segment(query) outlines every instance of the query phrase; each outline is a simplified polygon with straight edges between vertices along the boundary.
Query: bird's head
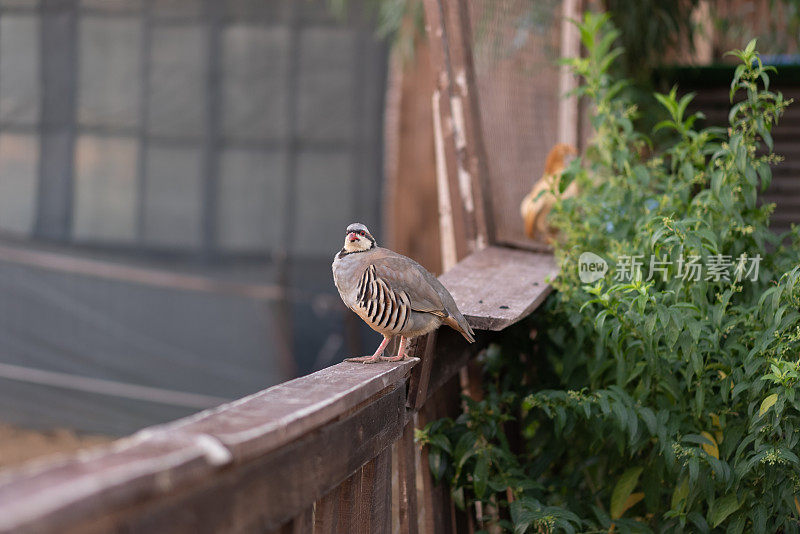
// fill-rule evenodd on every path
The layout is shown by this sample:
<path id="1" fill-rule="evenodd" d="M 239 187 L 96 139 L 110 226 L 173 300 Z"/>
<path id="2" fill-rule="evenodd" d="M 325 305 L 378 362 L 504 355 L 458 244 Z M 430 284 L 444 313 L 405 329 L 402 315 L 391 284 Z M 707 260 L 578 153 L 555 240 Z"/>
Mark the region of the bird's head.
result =
<path id="1" fill-rule="evenodd" d="M 360 223 L 353 223 L 348 226 L 346 230 L 346 235 L 343 249 L 346 252 L 350 253 L 366 251 L 376 246 L 376 241 L 366 226 Z"/>

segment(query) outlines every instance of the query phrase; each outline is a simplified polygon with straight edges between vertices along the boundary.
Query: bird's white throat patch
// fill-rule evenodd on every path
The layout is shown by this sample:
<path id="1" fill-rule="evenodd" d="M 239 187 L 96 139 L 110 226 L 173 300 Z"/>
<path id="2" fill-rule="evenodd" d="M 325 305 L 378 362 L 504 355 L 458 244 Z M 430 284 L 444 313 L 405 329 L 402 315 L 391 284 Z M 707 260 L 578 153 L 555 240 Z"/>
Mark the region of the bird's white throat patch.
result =
<path id="1" fill-rule="evenodd" d="M 344 246 L 344 250 L 349 253 L 364 251 L 369 249 L 372 245 L 371 241 L 365 236 L 356 236 L 359 238 L 355 241 L 351 241 L 349 237 L 345 238 Z"/>

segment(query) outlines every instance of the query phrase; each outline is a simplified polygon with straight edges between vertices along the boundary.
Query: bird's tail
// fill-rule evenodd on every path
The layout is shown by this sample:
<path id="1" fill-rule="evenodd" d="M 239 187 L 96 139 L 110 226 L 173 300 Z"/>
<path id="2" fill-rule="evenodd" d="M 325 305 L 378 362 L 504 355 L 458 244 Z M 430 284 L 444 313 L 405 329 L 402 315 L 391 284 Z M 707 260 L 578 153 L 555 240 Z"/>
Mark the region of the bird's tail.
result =
<path id="1" fill-rule="evenodd" d="M 464 317 L 460 313 L 458 317 L 449 316 L 445 318 L 444 323 L 459 332 L 468 342 L 472 343 L 475 341 L 474 336 L 474 332 Z"/>

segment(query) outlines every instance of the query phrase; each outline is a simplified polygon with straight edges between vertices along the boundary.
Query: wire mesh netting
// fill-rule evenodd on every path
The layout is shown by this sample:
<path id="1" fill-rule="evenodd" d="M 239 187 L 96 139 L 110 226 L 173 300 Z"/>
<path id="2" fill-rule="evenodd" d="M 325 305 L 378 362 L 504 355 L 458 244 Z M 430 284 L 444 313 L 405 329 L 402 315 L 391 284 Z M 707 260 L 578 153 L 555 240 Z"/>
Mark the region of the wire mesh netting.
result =
<path id="1" fill-rule="evenodd" d="M 561 2 L 557 0 L 534 2 L 523 0 L 508 0 L 500 2 L 489 0 L 469 0 L 472 29 L 472 40 L 476 78 L 478 86 L 480 111 L 488 160 L 491 196 L 498 241 L 520 241 L 524 240 L 523 227 L 518 208 L 520 202 L 542 174 L 547 153 L 558 141 L 559 68 L 557 62 L 560 55 Z"/>
<path id="2" fill-rule="evenodd" d="M 32 426 L 65 425 L 84 430 L 119 433 L 184 414 L 226 398 L 235 398 L 302 373 L 327 366 L 357 348 L 361 332 L 343 327 L 345 315 L 331 282 L 330 265 L 348 223 L 360 219 L 380 237 L 381 127 L 386 57 L 386 45 L 375 39 L 373 27 L 356 5 L 346 20 L 331 16 L 324 1 L 256 0 L 2 0 L 0 4 L 0 296 L 0 419 Z"/>

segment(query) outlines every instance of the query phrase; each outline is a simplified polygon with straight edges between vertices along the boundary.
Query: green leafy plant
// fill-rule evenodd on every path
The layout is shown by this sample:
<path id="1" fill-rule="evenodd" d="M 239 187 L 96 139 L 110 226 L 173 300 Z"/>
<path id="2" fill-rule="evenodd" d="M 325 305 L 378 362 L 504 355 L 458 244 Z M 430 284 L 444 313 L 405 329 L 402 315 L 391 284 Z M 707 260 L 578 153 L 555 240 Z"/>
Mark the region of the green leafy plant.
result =
<path id="1" fill-rule="evenodd" d="M 617 35 L 605 16 L 588 14 L 579 26 L 588 57 L 569 61 L 584 82 L 578 91 L 593 101 L 595 137 L 583 158 L 570 165 L 560 187 L 577 180 L 580 195 L 557 200 L 550 217 L 561 239 L 554 249 L 562 270 L 553 285 L 558 289 L 527 329 L 534 329 L 536 337 L 508 335 L 502 347 L 493 347 L 485 356 L 487 393 L 481 402 L 472 401 L 459 419 L 436 421 L 418 435 L 430 449 L 434 474 L 449 484 L 459 506 L 482 502 L 482 523 L 517 532 L 798 532 L 800 512 L 800 401 L 796 389 L 800 370 L 800 237 L 796 228 L 784 235 L 773 234 L 768 227 L 773 205 L 757 201 L 780 158 L 772 154 L 771 130 L 789 103 L 768 88 L 770 68 L 763 65 L 753 43 L 732 53 L 740 62 L 732 79 L 729 127 L 694 130 L 697 115 L 686 114 L 692 95 L 679 97 L 676 89 L 657 96 L 667 115 L 656 127 L 671 134 L 667 146 L 657 149 L 632 127 L 637 111 L 608 70 L 622 50 L 613 47 Z M 592 284 L 581 283 L 579 268 L 582 253 L 592 252 L 607 261 L 609 272 Z M 691 265 L 706 266 L 699 276 L 687 276 Z M 642 258 L 640 268 L 625 259 Z"/>

